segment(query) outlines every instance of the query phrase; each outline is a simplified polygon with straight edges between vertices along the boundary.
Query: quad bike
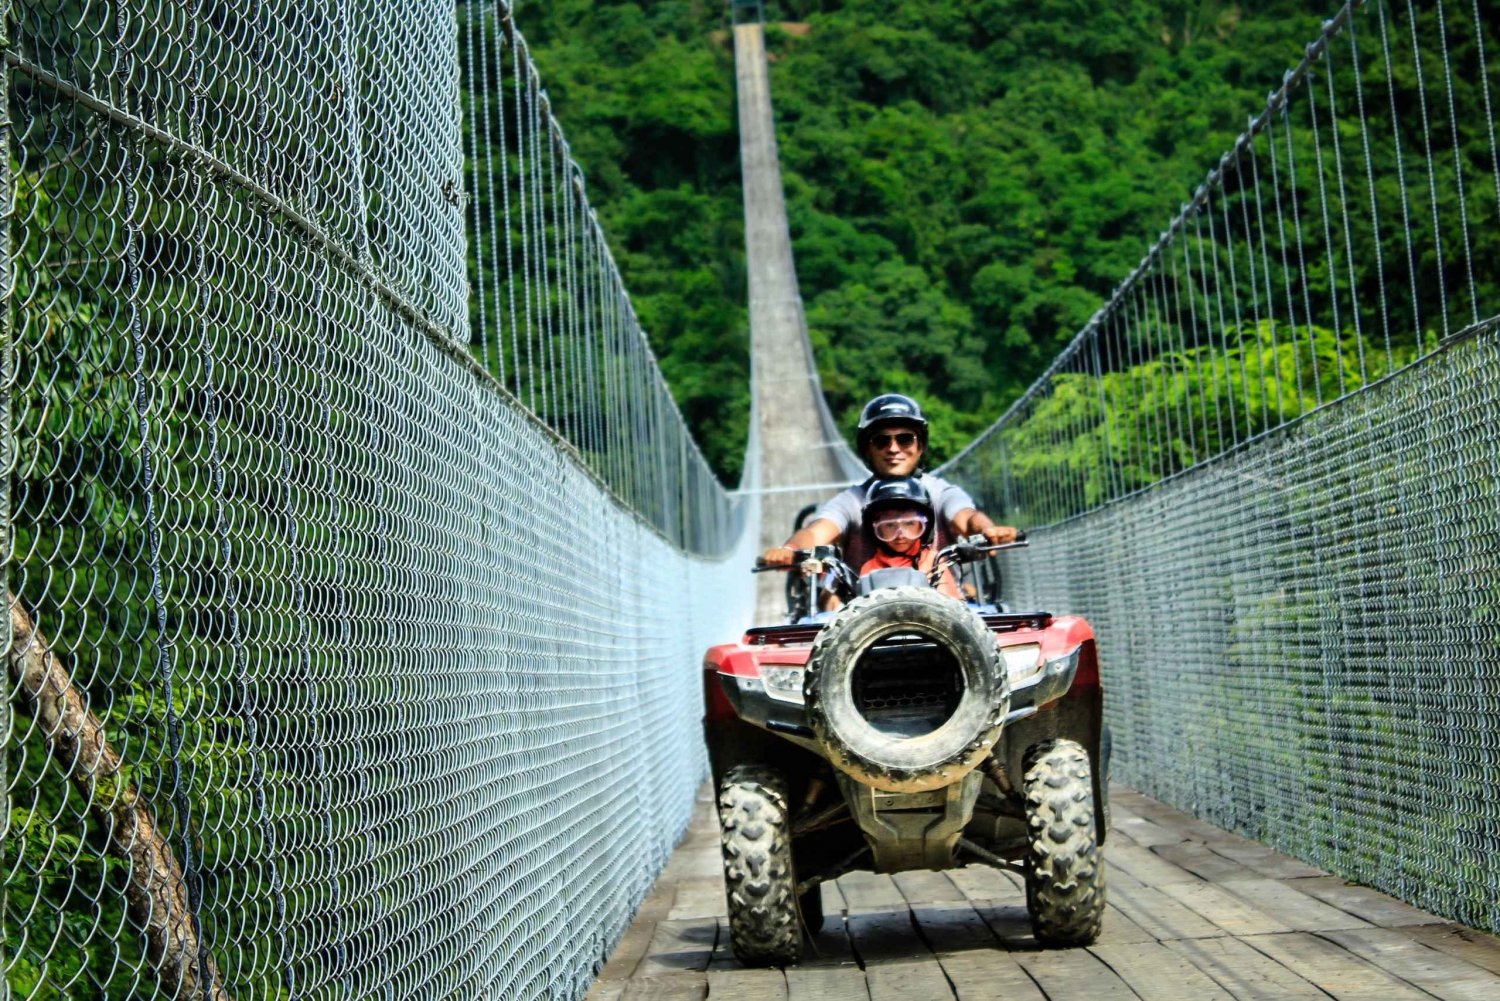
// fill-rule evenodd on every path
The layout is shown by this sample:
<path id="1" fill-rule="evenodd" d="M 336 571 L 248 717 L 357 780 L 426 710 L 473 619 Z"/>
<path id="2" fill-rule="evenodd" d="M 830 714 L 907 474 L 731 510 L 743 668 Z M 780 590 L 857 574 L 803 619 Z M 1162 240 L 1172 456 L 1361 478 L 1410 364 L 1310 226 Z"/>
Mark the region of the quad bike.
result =
<path id="1" fill-rule="evenodd" d="M 1038 612 L 1016 613 L 948 598 L 933 586 L 945 567 L 962 568 L 1026 541 L 992 547 L 978 535 L 941 550 L 930 576 L 912 568 L 881 569 L 858 579 L 834 545 L 798 551 L 790 568 L 809 584 L 801 593 L 789 588 L 789 623 L 749 629 L 739 642 L 712 647 L 704 658 L 705 732 L 717 789 L 732 948 L 745 965 L 789 965 L 801 959 L 804 927 L 814 932 L 823 924 L 821 883 L 853 870 L 940 870 L 975 863 L 1021 872 L 1034 935 L 1046 945 L 1087 945 L 1098 936 L 1106 897 L 1102 850 L 1107 828 L 1108 744 L 1094 635 L 1084 619 Z M 809 615 L 824 588 L 846 602 L 835 610 Z"/>

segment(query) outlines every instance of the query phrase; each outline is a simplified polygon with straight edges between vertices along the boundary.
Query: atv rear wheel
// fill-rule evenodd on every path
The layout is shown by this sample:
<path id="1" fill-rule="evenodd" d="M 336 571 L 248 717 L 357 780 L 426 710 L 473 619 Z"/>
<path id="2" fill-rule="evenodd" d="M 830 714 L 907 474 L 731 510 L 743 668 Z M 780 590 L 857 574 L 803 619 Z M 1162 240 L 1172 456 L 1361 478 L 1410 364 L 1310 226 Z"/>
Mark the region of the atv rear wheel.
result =
<path id="1" fill-rule="evenodd" d="M 815 640 L 804 676 L 804 693 L 811 726 L 833 765 L 864 784 L 891 792 L 918 792 L 950 786 L 983 761 L 996 741 L 1009 708 L 1008 678 L 995 638 L 983 619 L 963 604 L 929 588 L 897 587 L 878 590 L 849 602 Z"/>
<path id="2" fill-rule="evenodd" d="M 732 951 L 747 966 L 790 965 L 801 958 L 802 938 L 798 912 L 785 779 L 776 770 L 756 765 L 739 765 L 729 770 L 720 783 L 718 803 Z"/>
<path id="3" fill-rule="evenodd" d="M 1026 879 L 1027 905 L 1036 939 L 1045 945 L 1090 945 L 1099 936 L 1105 902 L 1104 859 L 1096 838 L 1096 820 L 1090 764 L 1086 750 L 1073 740 L 1053 739 L 1033 746 L 1025 757 L 1024 789 L 1029 836 Z"/>

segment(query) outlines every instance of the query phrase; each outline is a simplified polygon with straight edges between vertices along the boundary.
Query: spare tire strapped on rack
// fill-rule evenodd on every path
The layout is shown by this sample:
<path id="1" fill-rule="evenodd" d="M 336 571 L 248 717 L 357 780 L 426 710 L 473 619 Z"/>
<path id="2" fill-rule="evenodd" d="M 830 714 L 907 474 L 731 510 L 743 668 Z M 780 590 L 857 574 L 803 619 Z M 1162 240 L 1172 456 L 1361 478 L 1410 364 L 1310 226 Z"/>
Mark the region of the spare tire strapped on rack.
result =
<path id="1" fill-rule="evenodd" d="M 920 792 L 947 786 L 982 762 L 998 737 L 1009 707 L 1008 677 L 993 634 L 975 611 L 929 588 L 902 587 L 883 589 L 851 601 L 816 638 L 804 677 L 804 693 L 813 730 L 835 765 L 861 782 L 889 792 Z M 912 671 L 906 649 L 928 649 L 925 668 Z M 884 649 L 891 649 L 892 661 L 906 666 L 882 672 L 880 663 Z"/>

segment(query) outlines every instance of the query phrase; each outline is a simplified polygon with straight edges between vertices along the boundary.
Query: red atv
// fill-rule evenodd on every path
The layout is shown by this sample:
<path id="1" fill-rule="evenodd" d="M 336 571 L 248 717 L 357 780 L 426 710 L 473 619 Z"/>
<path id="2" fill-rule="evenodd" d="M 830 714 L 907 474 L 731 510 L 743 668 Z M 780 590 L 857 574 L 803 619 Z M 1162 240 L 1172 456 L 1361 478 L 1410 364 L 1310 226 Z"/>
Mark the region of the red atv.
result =
<path id="1" fill-rule="evenodd" d="M 944 567 L 976 564 L 1001 546 L 988 546 L 979 535 L 941 550 L 930 577 L 915 569 L 882 569 L 857 579 L 834 546 L 797 552 L 792 568 L 814 584 L 799 610 L 818 607 L 818 589 L 833 591 L 845 605 L 782 625 L 751 628 L 739 642 L 712 647 L 704 660 L 705 730 L 718 799 L 733 951 L 746 965 L 786 965 L 801 959 L 804 925 L 815 932 L 823 922 L 819 884 L 856 869 L 892 872 L 986 864 L 1023 873 L 1034 934 L 1043 944 L 1084 945 L 1098 937 L 1105 899 L 1102 847 L 1106 835 L 1108 746 L 1094 635 L 1086 620 L 1040 612 L 1016 613 L 954 600 L 933 587 Z"/>

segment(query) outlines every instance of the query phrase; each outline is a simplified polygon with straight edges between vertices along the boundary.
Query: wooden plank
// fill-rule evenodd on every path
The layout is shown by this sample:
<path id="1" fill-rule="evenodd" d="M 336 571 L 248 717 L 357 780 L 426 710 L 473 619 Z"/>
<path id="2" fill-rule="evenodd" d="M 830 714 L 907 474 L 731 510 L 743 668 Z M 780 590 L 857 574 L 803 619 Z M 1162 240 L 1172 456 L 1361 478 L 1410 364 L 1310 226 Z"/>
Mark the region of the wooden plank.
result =
<path id="1" fill-rule="evenodd" d="M 684 971 L 704 971 L 714 953 L 718 937 L 717 919 L 664 920 L 657 923 L 649 948 L 632 975 L 632 980 Z"/>
<path id="2" fill-rule="evenodd" d="M 1426 924 L 1444 924 L 1445 920 L 1411 906 L 1373 889 L 1348 882 L 1334 876 L 1295 880 L 1292 885 L 1299 890 L 1342 910 L 1359 917 L 1379 927 L 1402 927 Z"/>
<path id="3" fill-rule="evenodd" d="M 962 892 L 943 872 L 925 871 L 914 871 L 893 874 L 892 879 L 899 891 L 910 905 L 948 903 L 964 903 L 966 898 Z"/>
<path id="4" fill-rule="evenodd" d="M 977 950 L 991 950 L 1003 947 L 982 918 L 968 902 L 960 901 L 959 905 L 913 906 L 912 913 L 922 937 L 931 951 L 937 954 Z"/>
<path id="5" fill-rule="evenodd" d="M 1167 829 L 1144 817 L 1112 809 L 1111 834 L 1123 833 L 1137 846 L 1146 847 L 1179 843 L 1183 840 L 1181 834 Z M 1111 839 L 1107 836 L 1106 843 Z"/>
<path id="6" fill-rule="evenodd" d="M 1063 950 L 1013 953 L 1017 962 L 1052 1001 L 1074 1001 L 1081 998 L 1090 1001 L 1137 1001 L 1137 995 L 1116 973 L 1086 949 Z"/>
<path id="7" fill-rule="evenodd" d="M 1229 938 L 1180 940 L 1167 943 L 1168 947 L 1219 983 L 1240 1001 L 1326 1001 L 1326 995 L 1317 987 L 1267 955 L 1252 948 L 1242 940 Z"/>
<path id="8" fill-rule="evenodd" d="M 1199 877 L 1153 853 L 1150 849 L 1124 844 L 1107 846 L 1104 853 L 1106 862 L 1111 868 L 1125 872 L 1146 885 L 1159 887 L 1167 883 L 1190 882 L 1201 882 Z"/>
<path id="9" fill-rule="evenodd" d="M 1449 954 L 1495 974 L 1500 974 L 1500 938 L 1457 924 L 1444 924 L 1416 927 L 1408 930 L 1408 935 L 1424 944 Z"/>
<path id="10" fill-rule="evenodd" d="M 710 970 L 707 977 L 708 996 L 732 999 L 736 1001 L 788 1001 L 789 993 L 786 975 L 779 969 Z"/>
<path id="11" fill-rule="evenodd" d="M 1109 944 L 1123 944 L 1156 942 L 1156 938 L 1122 912 L 1112 903 L 1108 903 L 1105 912 L 1100 941 Z"/>
<path id="12" fill-rule="evenodd" d="M 671 920 L 679 920 L 723 916 L 727 914 L 724 879 L 721 872 L 709 877 L 684 878 L 677 881 L 674 905 L 666 916 Z"/>
<path id="13" fill-rule="evenodd" d="M 1335 943 L 1310 933 L 1295 933 L 1250 937 L 1245 942 L 1299 975 L 1338 1001 L 1431 1001 L 1431 996 L 1401 981 Z"/>
<path id="14" fill-rule="evenodd" d="M 607 982 L 598 979 L 591 987 L 586 996 L 584 1001 L 620 1001 L 626 988 L 628 981 L 615 981 Z"/>
<path id="15" fill-rule="evenodd" d="M 1238 879 L 1251 879 L 1257 876 L 1254 871 L 1210 850 L 1206 845 L 1198 842 L 1181 842 L 1176 844 L 1155 846 L 1151 851 L 1158 857 L 1207 881 L 1216 882 Z"/>
<path id="16" fill-rule="evenodd" d="M 1249 880 L 1235 880 L 1222 882 L 1223 889 L 1248 902 L 1261 911 L 1278 919 L 1292 930 L 1303 931 L 1318 931 L 1370 927 L 1365 920 L 1327 904 L 1300 891 L 1294 882 L 1258 878 Z"/>
<path id="17" fill-rule="evenodd" d="M 866 969 L 880 963 L 911 959 L 932 959 L 931 952 L 914 927 L 911 912 L 904 907 L 900 910 L 870 911 L 852 913 L 847 920 L 848 932 L 855 955 Z"/>
<path id="18" fill-rule="evenodd" d="M 869 1001 L 869 993 L 864 971 L 852 962 L 844 966 L 819 968 L 795 967 L 786 971 L 789 1001 Z"/>
<path id="19" fill-rule="evenodd" d="M 625 984 L 625 988 L 620 1001 L 703 1001 L 707 996 L 708 986 L 706 974 L 700 972 L 667 974 L 633 978 Z"/>
<path id="20" fill-rule="evenodd" d="M 1264 877 L 1276 879 L 1291 879 L 1329 875 L 1325 871 L 1305 862 L 1277 852 L 1267 846 L 1227 832 L 1221 837 L 1207 840 L 1204 844 L 1212 851 L 1236 862 Z"/>
<path id="21" fill-rule="evenodd" d="M 866 967 L 865 973 L 870 1001 L 915 1001 L 919 999 L 937 1001 L 954 998 L 954 994 L 941 968 L 934 957 L 924 959 L 902 959 Z"/>
<path id="22" fill-rule="evenodd" d="M 1500 997 L 1500 975 L 1417 941 L 1404 929 L 1372 929 L 1324 932 L 1323 936 L 1399 977 L 1446 1001 L 1494 1001 Z"/>
<path id="23" fill-rule="evenodd" d="M 1011 901 L 1024 899 L 1024 890 L 1020 878 L 1015 874 L 988 866 L 973 865 L 962 868 L 948 870 L 943 873 L 968 901 L 976 905 L 993 901 Z"/>
<path id="24" fill-rule="evenodd" d="M 1140 997 L 1155 1001 L 1233 1001 L 1232 997 L 1190 962 L 1158 942 L 1143 943 L 1095 944 L 1089 950 L 1100 959 Z"/>
<path id="25" fill-rule="evenodd" d="M 907 908 L 907 902 L 889 875 L 861 871 L 848 873 L 837 880 L 849 913 L 899 909 L 903 911 Z"/>
<path id="26" fill-rule="evenodd" d="M 1003 904 L 992 902 L 987 904 L 976 904 L 975 908 L 997 940 L 1010 949 L 1035 949 L 1036 945 L 1031 926 L 1029 914 L 1024 903 Z"/>
<path id="27" fill-rule="evenodd" d="M 1046 996 L 1021 966 L 1012 953 L 998 948 L 939 954 L 938 960 L 959 1001 L 1047 1001 Z M 907 1001 L 921 1001 L 915 997 Z"/>
<path id="28" fill-rule="evenodd" d="M 1213 937 L 1225 935 L 1225 931 L 1196 912 L 1164 894 L 1161 890 L 1136 883 L 1132 884 L 1119 881 L 1108 888 L 1109 902 L 1140 928 L 1157 940 Z"/>
<path id="29" fill-rule="evenodd" d="M 1161 892 L 1183 904 L 1232 935 L 1269 934 L 1294 930 L 1284 922 L 1262 911 L 1218 886 L 1200 882 L 1193 884 L 1178 883 L 1162 885 Z"/>

